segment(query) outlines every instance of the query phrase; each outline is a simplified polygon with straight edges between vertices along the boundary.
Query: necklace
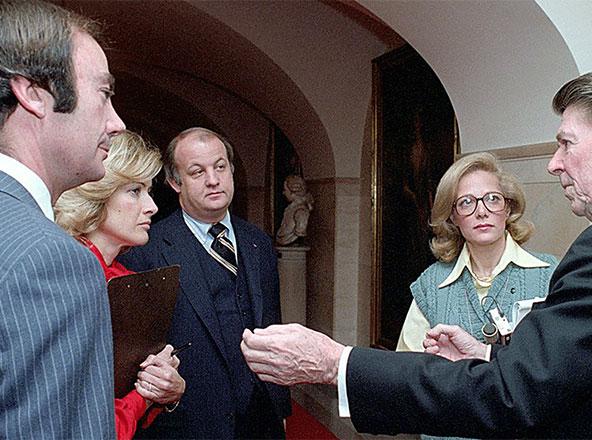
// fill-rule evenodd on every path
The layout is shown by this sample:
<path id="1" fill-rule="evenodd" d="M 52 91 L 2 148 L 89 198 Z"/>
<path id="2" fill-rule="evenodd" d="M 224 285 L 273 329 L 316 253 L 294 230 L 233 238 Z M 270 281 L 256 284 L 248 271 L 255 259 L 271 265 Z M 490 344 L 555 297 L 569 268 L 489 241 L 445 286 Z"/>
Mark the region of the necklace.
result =
<path id="1" fill-rule="evenodd" d="M 475 278 L 479 281 L 487 283 L 491 283 L 493 279 L 493 277 L 492 275 L 484 276 L 477 276 L 479 275 L 474 274 Z"/>

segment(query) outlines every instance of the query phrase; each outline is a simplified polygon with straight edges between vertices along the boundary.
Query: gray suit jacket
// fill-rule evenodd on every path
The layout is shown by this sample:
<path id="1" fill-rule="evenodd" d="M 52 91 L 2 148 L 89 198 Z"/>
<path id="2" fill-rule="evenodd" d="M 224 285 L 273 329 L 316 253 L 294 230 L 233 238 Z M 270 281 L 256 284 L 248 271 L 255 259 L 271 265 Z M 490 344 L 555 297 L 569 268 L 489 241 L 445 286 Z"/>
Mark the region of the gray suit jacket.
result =
<path id="1" fill-rule="evenodd" d="M 0 171 L 0 438 L 19 439 L 87 439 L 114 438 L 114 396 L 111 323 L 104 275 L 95 257 L 57 226 L 46 218 L 30 194 L 12 177 Z"/>

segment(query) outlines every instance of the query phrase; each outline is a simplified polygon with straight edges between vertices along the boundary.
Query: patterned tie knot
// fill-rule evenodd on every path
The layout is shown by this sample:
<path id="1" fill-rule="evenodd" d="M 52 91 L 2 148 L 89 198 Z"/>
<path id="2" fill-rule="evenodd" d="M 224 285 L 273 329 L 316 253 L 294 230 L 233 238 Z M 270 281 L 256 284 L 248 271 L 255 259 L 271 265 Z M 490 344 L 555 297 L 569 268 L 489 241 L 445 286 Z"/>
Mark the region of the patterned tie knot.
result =
<path id="1" fill-rule="evenodd" d="M 208 232 L 208 234 L 215 238 L 219 238 L 224 232 L 224 236 L 227 230 L 226 226 L 221 223 L 216 223 L 211 226 Z"/>

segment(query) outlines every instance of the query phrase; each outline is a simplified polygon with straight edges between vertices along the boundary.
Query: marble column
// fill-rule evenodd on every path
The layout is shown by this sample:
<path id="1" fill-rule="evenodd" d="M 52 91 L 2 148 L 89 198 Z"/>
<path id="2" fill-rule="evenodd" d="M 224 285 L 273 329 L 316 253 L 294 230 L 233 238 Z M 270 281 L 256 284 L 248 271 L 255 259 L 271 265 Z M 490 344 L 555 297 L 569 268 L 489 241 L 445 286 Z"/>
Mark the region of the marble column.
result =
<path id="1" fill-rule="evenodd" d="M 307 294 L 306 283 L 306 256 L 311 247 L 305 246 L 276 246 L 278 253 L 278 267 L 280 282 L 280 292 L 282 315 L 282 323 L 299 323 L 306 326 L 306 298 Z"/>

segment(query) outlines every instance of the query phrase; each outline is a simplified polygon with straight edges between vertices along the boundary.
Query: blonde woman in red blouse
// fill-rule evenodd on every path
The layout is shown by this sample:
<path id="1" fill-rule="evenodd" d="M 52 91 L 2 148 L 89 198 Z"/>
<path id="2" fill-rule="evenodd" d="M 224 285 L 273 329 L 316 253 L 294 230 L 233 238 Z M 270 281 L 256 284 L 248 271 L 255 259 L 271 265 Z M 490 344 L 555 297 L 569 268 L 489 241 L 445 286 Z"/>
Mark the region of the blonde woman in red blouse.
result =
<path id="1" fill-rule="evenodd" d="M 116 257 L 127 248 L 147 243 L 152 216 L 157 212 L 157 208 L 149 193 L 153 179 L 162 167 L 159 150 L 145 143 L 139 135 L 126 131 L 114 138 L 107 158 L 104 162 L 106 174 L 100 181 L 87 183 L 64 193 L 55 205 L 56 221 L 65 229 L 93 252 L 103 268 L 107 279 L 134 273 L 116 261 Z M 162 410 L 172 411 L 185 391 L 185 382 L 177 371 L 179 360 L 176 356 L 171 356 L 172 346 L 167 345 L 159 354 L 149 356 L 141 365 L 135 388 L 122 398 L 115 401 L 117 440 L 132 439 L 139 421 L 146 428 Z"/>

